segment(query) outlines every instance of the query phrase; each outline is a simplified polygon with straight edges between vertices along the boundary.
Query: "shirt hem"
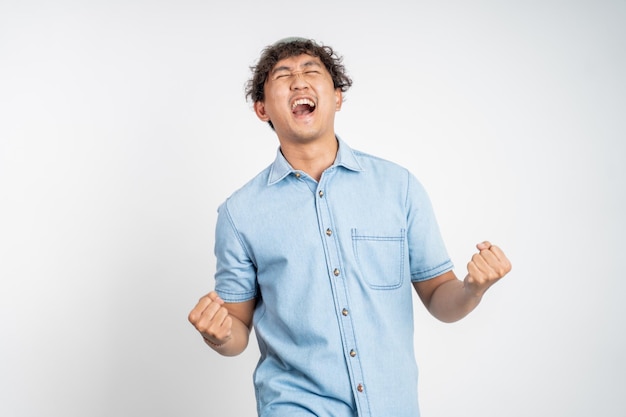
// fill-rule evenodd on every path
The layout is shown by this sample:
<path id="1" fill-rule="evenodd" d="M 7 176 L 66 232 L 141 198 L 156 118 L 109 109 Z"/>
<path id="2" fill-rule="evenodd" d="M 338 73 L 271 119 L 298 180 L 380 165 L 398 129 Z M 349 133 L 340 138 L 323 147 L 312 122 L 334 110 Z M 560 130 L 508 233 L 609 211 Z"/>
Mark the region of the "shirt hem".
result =
<path id="1" fill-rule="evenodd" d="M 453 264 L 449 259 L 447 261 L 433 268 L 417 273 L 411 274 L 411 281 L 416 282 L 425 281 L 430 279 L 435 278 L 440 275 L 453 269 Z"/>
<path id="2" fill-rule="evenodd" d="M 224 302 L 231 303 L 236 303 L 248 301 L 256 297 L 256 291 L 252 291 L 243 293 L 234 293 L 222 290 L 216 289 L 216 291 L 219 296 Z"/>

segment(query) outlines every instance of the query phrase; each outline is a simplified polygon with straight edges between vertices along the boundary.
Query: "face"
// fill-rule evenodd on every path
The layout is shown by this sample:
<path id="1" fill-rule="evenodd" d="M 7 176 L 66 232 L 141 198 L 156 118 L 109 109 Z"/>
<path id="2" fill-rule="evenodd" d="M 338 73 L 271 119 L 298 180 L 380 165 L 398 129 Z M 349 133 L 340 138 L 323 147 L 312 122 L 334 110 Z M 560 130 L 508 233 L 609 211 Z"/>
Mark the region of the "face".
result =
<path id="1" fill-rule="evenodd" d="M 257 115 L 263 122 L 271 121 L 280 141 L 291 141 L 299 143 L 305 143 L 320 139 L 334 139 L 334 122 L 335 112 L 341 109 L 342 97 L 341 89 L 334 89 L 332 77 L 319 58 L 304 54 L 280 60 L 268 75 L 264 90 L 265 98 L 263 102 L 255 102 L 254 107 Z"/>

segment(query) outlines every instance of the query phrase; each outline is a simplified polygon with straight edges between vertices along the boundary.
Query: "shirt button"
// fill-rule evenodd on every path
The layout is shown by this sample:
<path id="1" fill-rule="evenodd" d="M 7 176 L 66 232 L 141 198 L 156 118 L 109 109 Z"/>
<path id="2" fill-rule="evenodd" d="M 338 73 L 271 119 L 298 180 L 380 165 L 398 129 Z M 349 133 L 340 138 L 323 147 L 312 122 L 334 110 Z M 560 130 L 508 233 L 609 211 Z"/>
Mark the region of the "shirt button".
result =
<path id="1" fill-rule="evenodd" d="M 340 270 L 336 268 L 337 269 L 334 269 L 333 273 L 335 276 L 339 276 L 340 274 Z"/>
<path id="2" fill-rule="evenodd" d="M 362 384 L 358 384 L 357 389 L 358 392 L 362 393 L 364 390 L 364 386 Z"/>
<path id="3" fill-rule="evenodd" d="M 324 196 L 324 192 L 321 190 L 320 189 L 319 193 L 318 193 L 320 198 L 322 198 Z"/>
<path id="4" fill-rule="evenodd" d="M 296 172 L 295 175 L 296 178 L 300 178 L 301 176 L 300 172 Z"/>
<path id="5" fill-rule="evenodd" d="M 344 308 L 342 311 L 342 315 L 344 316 L 348 316 L 349 312 L 348 310 Z"/>
<path id="6" fill-rule="evenodd" d="M 351 357 L 355 357 L 357 354 L 355 350 L 351 350 L 349 354 L 350 354 Z"/>
<path id="7" fill-rule="evenodd" d="M 332 232 L 330 228 L 326 229 L 326 234 L 327 236 L 331 236 L 332 234 Z"/>

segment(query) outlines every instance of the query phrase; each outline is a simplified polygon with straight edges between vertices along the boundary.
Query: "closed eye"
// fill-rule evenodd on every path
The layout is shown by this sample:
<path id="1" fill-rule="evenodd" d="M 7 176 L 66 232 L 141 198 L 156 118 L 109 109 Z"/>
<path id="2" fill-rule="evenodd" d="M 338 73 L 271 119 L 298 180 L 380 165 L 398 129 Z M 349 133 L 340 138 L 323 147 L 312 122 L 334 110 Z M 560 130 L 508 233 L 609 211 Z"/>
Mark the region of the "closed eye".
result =
<path id="1" fill-rule="evenodd" d="M 322 74 L 320 70 L 314 69 L 308 69 L 310 70 L 295 72 L 279 72 L 275 74 L 274 75 L 272 79 L 275 80 L 287 79 L 297 75 L 314 76 L 320 75 Z"/>
<path id="2" fill-rule="evenodd" d="M 284 73 L 276 75 L 275 76 L 274 78 L 275 80 L 289 77 L 292 74 L 287 73 Z"/>

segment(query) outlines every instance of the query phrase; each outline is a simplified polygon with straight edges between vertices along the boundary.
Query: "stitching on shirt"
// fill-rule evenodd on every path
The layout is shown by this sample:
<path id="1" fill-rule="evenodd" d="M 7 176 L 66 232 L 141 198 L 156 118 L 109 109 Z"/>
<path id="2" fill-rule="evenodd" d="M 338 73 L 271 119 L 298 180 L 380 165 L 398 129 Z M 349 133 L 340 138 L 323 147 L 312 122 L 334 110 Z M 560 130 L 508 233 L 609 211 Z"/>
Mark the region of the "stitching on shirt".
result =
<path id="1" fill-rule="evenodd" d="M 411 176 L 409 171 L 407 170 L 406 169 L 407 181 L 406 187 L 405 204 L 405 210 L 408 214 L 409 200 L 410 194 Z"/>
<path id="2" fill-rule="evenodd" d="M 247 291 L 242 293 L 238 293 L 232 292 L 227 290 L 219 289 L 220 296 L 227 302 L 241 302 L 248 301 L 256 297 L 256 289 L 251 291 Z M 221 296 L 224 295 L 224 297 Z"/>
<path id="3" fill-rule="evenodd" d="M 354 234 L 353 237 L 354 240 L 361 240 L 388 241 L 400 241 L 404 239 L 404 232 L 403 230 L 401 231 L 402 235 L 397 237 L 393 236 L 388 236 L 366 235 L 358 235 Z"/>
<path id="4" fill-rule="evenodd" d="M 446 261 L 434 267 L 420 271 L 415 272 L 411 273 L 412 281 L 421 281 L 429 279 L 434 277 L 440 274 L 440 270 L 444 270 L 447 269 L 452 270 L 452 264 L 450 260 L 446 260 Z M 428 275 L 433 272 L 437 273 L 434 275 Z M 425 274 L 425 276 L 421 276 Z"/>
<path id="5" fill-rule="evenodd" d="M 353 252 L 362 271 L 364 273 L 361 267 L 362 260 L 360 259 L 358 241 L 370 242 L 374 241 L 383 242 L 399 242 L 400 246 L 399 249 L 400 253 L 399 260 L 399 282 L 391 284 L 383 284 L 368 282 L 367 273 L 364 277 L 369 287 L 375 290 L 393 290 L 401 287 L 405 279 L 404 272 L 406 236 L 406 229 L 400 229 L 400 236 L 386 236 L 367 234 L 359 234 L 359 230 L 355 228 L 351 229 L 352 246 Z"/>

